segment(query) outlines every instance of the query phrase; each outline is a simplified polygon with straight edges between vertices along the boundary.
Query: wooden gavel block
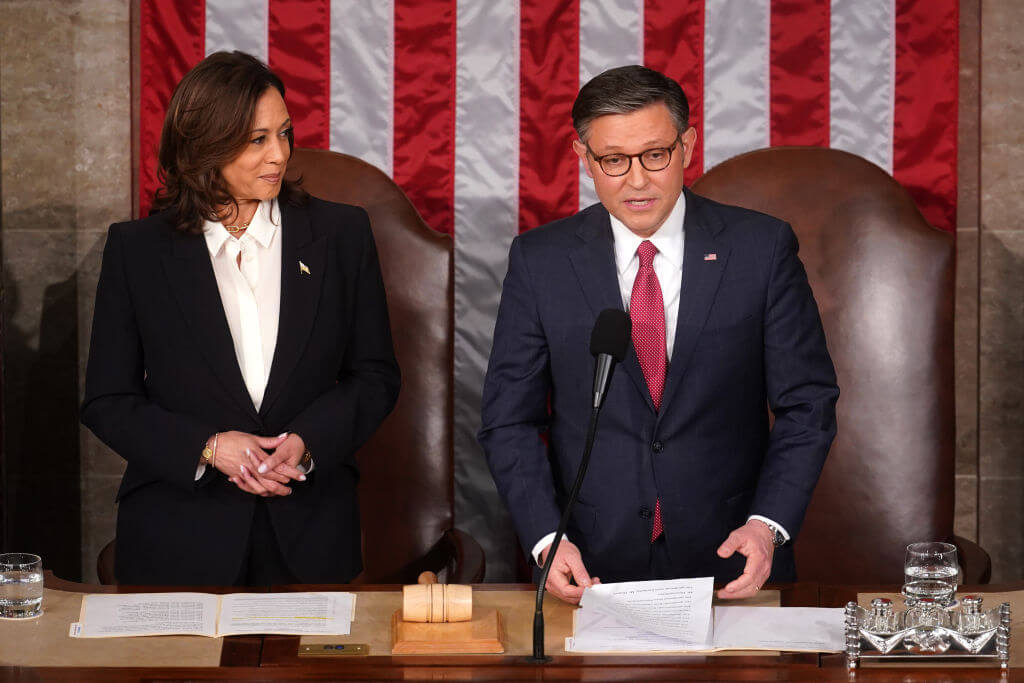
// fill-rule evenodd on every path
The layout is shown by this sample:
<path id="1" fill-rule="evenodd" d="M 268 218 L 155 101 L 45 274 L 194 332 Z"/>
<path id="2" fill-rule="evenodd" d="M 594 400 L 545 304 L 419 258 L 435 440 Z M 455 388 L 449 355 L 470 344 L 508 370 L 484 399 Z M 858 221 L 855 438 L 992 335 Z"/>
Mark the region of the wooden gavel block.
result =
<path id="1" fill-rule="evenodd" d="M 417 585 L 407 585 L 403 587 L 403 601 L 402 620 L 407 622 L 436 623 L 469 621 L 472 617 L 472 587 L 467 585 L 447 584 L 438 584 L 436 575 L 432 572 L 424 572 L 419 576 Z"/>

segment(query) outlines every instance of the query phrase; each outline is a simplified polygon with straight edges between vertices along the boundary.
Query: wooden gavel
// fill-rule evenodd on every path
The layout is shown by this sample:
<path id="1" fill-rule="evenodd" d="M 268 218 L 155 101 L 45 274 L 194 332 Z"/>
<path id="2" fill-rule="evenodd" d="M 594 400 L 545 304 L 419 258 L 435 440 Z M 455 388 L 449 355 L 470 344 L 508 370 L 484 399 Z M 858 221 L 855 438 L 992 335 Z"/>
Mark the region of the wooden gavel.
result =
<path id="1" fill-rule="evenodd" d="M 453 584 L 438 584 L 435 573 L 427 571 L 420 574 L 415 585 L 407 585 L 403 587 L 403 607 L 402 620 L 408 622 L 421 622 L 436 623 L 469 621 L 472 617 L 472 586 Z"/>

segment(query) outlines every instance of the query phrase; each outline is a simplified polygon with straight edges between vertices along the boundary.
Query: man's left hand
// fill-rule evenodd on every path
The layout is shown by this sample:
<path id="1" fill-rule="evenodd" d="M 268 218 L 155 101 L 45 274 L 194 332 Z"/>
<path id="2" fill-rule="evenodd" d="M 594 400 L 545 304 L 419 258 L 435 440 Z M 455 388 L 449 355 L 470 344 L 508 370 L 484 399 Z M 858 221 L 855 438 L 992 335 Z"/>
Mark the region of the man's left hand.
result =
<path id="1" fill-rule="evenodd" d="M 737 551 L 748 558 L 743 573 L 737 578 L 718 591 L 718 597 L 722 599 L 735 599 L 753 596 L 758 592 L 770 574 L 774 551 L 773 534 L 767 525 L 757 520 L 749 520 L 745 525 L 733 531 L 718 549 L 717 554 L 723 558 L 731 557 Z"/>

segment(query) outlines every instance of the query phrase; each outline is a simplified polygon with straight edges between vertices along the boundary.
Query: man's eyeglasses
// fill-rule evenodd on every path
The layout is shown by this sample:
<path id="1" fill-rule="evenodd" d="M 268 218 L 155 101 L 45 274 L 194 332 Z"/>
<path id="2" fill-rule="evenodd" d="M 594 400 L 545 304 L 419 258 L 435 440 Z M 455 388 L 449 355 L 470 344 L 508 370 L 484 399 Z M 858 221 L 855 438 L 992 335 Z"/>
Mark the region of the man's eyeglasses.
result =
<path id="1" fill-rule="evenodd" d="M 652 148 L 637 154 L 630 155 L 619 153 L 615 153 L 597 156 L 590 147 L 588 143 L 585 143 L 588 152 L 598 163 L 605 174 L 614 177 L 625 175 L 630 171 L 633 159 L 638 158 L 642 167 L 648 171 L 653 172 L 663 170 L 670 164 L 673 150 L 680 142 L 678 137 L 670 147 Z"/>

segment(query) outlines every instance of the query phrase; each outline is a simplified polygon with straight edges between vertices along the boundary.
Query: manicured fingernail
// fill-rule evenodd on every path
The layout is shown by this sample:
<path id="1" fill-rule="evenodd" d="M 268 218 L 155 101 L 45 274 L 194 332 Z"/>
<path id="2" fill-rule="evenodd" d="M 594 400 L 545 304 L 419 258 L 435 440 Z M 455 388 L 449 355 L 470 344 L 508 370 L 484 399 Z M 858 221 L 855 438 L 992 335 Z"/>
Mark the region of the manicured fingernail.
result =
<path id="1" fill-rule="evenodd" d="M 247 473 L 246 469 L 244 465 L 240 465 L 240 471 L 241 471 L 243 475 Z"/>
<path id="2" fill-rule="evenodd" d="M 300 481 L 306 481 L 306 476 L 301 474 L 300 473 L 299 480 Z"/>
<path id="3" fill-rule="evenodd" d="M 288 434 L 288 432 L 284 432 L 277 436 L 279 437 L 276 438 L 282 438 L 287 436 Z"/>
<path id="4" fill-rule="evenodd" d="M 251 449 L 250 448 L 246 448 L 246 454 L 251 457 L 252 455 Z"/>
<path id="5" fill-rule="evenodd" d="M 262 474 L 266 472 L 267 468 L 266 464 L 261 464 L 258 468 L 258 472 Z"/>

